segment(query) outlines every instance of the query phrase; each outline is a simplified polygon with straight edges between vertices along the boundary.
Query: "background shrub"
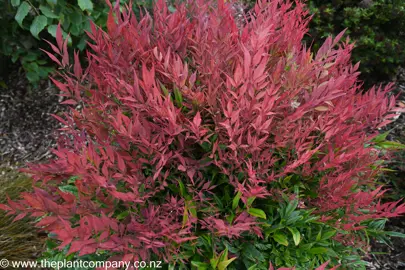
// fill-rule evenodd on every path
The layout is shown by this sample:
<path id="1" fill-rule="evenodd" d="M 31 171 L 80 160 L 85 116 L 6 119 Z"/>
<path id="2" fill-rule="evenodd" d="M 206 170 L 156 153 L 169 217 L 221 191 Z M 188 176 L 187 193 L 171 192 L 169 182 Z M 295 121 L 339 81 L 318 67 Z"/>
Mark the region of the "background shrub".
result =
<path id="1" fill-rule="evenodd" d="M 352 59 L 354 63 L 361 61 L 361 65 L 359 71 L 363 74 L 359 77 L 366 82 L 367 86 L 381 82 L 386 82 L 392 80 L 396 74 L 399 66 L 404 64 L 405 58 L 405 13 L 405 2 L 401 0 L 365 0 L 361 1 L 353 0 L 309 0 L 308 5 L 311 12 L 314 16 L 311 22 L 307 43 L 315 41 L 313 47 L 316 51 L 322 44 L 322 40 L 331 35 L 335 35 L 347 28 L 346 34 L 356 43 L 355 49 L 353 50 Z"/>
<path id="2" fill-rule="evenodd" d="M 383 157 L 389 149 L 403 147 L 399 143 L 387 142 L 375 130 L 390 123 L 398 110 L 394 97 L 386 97 L 393 85 L 361 93 L 356 66 L 350 64 L 351 44 L 340 42 L 343 32 L 333 39 L 329 37 L 314 56 L 301 44 L 309 22 L 303 3 L 284 1 L 258 2 L 243 29 L 238 29 L 231 4 L 219 2 L 189 1 L 172 9 L 162 0 L 155 3 L 153 17 L 146 15 L 137 20 L 132 12 L 119 12 L 119 6 L 114 7 L 107 17 L 107 33 L 91 24 L 91 52 L 87 52 L 89 66 L 83 70 L 76 52 L 71 63 L 61 27 L 56 30 L 56 45 L 52 45 L 53 54 L 47 53 L 64 71 L 53 81 L 67 99 L 64 104 L 83 105 L 79 111 L 73 108 L 62 117 L 54 116 L 64 124 L 65 140 L 61 140 L 55 153 L 57 158 L 49 163 L 30 166 L 36 188 L 33 193 L 23 193 L 21 200 L 0 206 L 11 214 L 32 215 L 41 219 L 36 225 L 51 234 L 60 249 L 79 256 L 102 253 L 121 260 L 163 260 L 177 269 L 266 269 L 295 266 L 299 269 L 325 269 L 326 265 L 362 268 L 361 251 L 367 250 L 370 237 L 384 238 L 391 234 L 383 232 L 385 219 L 405 213 L 405 205 L 394 202 L 381 203 L 380 199 L 384 192 L 375 180 L 383 169 Z"/>
<path id="3" fill-rule="evenodd" d="M 356 44 L 352 54 L 352 61 L 354 65 L 361 60 L 359 71 L 361 72 L 360 79 L 365 82 L 365 87 L 370 87 L 374 84 L 392 81 L 398 71 L 398 67 L 404 64 L 405 54 L 405 33 L 403 30 L 405 26 L 405 2 L 401 0 L 315 0 L 306 0 L 309 11 L 313 17 L 311 21 L 308 34 L 304 39 L 307 45 L 311 45 L 315 53 L 329 35 L 335 36 L 345 29 L 347 29 L 345 34 L 349 36 L 352 42 Z M 244 0 L 243 2 L 250 7 L 254 5 L 256 1 Z"/>
<path id="4" fill-rule="evenodd" d="M 87 37 L 85 30 L 90 31 L 90 20 L 102 27 L 105 27 L 108 11 L 108 7 L 104 1 L 80 0 L 76 1 L 64 0 L 32 0 L 28 1 L 20 0 L 0 0 L 0 24 L 7 27 L 0 28 L 0 34 L 2 37 L 0 45 L 0 55 L 9 56 L 12 62 L 19 61 L 25 71 L 27 77 L 30 82 L 35 84 L 41 79 L 46 79 L 55 66 L 48 59 L 38 48 L 49 49 L 49 45 L 45 43 L 43 39 L 50 39 L 56 37 L 56 27 L 60 21 L 64 37 L 69 33 L 68 48 L 74 44 L 74 48 L 82 50 L 86 47 Z M 134 1 L 134 10 L 139 14 L 139 7 L 142 6 L 147 8 L 151 8 L 151 0 L 141 0 L 139 1 Z M 9 65 L 9 59 L 4 58 L 2 65 Z M 130 1 L 123 0 L 119 2 L 122 7 Z M 7 76 L 7 69 L 2 71 L 3 77 Z"/>

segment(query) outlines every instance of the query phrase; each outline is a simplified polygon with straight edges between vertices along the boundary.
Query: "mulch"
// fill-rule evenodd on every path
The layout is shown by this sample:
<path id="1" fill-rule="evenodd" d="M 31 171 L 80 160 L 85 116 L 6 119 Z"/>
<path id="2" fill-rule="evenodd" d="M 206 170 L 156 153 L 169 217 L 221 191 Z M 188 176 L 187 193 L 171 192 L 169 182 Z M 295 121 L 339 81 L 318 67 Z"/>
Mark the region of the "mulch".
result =
<path id="1" fill-rule="evenodd" d="M 39 162 L 47 159 L 52 156 L 51 150 L 56 144 L 56 134 L 55 132 L 60 125 L 51 115 L 59 113 L 64 109 L 59 103 L 59 98 L 57 90 L 51 85 L 50 81 L 42 82 L 36 89 L 29 86 L 28 82 L 23 73 L 17 66 L 13 66 L 8 78 L 5 81 L 8 89 L 0 88 L 0 164 L 8 166 L 18 166 L 27 162 Z"/>

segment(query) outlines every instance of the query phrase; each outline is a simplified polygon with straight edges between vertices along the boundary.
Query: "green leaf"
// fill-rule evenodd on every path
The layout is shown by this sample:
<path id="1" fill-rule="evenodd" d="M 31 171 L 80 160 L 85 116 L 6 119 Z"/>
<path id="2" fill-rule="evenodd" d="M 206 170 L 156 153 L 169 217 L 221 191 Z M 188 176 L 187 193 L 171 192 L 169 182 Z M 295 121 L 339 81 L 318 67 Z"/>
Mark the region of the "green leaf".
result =
<path id="1" fill-rule="evenodd" d="M 215 258 L 210 259 L 210 264 L 213 269 L 217 269 L 216 268 L 219 262 L 219 258 L 215 257 Z"/>
<path id="2" fill-rule="evenodd" d="M 241 197 L 242 194 L 239 190 L 238 192 L 234 198 L 232 202 L 232 208 L 234 211 L 237 207 L 239 203 L 239 201 Z"/>
<path id="3" fill-rule="evenodd" d="M 93 4 L 91 0 L 78 0 L 78 4 L 81 10 L 83 11 L 87 10 L 88 11 L 92 11 L 93 9 Z"/>
<path id="4" fill-rule="evenodd" d="M 228 249 L 226 248 L 221 254 L 219 258 L 219 261 L 223 261 L 228 259 Z"/>
<path id="5" fill-rule="evenodd" d="M 384 232 L 385 234 L 390 236 L 393 237 L 405 238 L 405 234 L 403 233 L 391 231 L 386 231 L 388 232 Z"/>
<path id="6" fill-rule="evenodd" d="M 54 13 L 51 9 L 46 6 L 40 5 L 39 9 L 41 10 L 42 14 L 49 18 L 56 19 L 57 19 L 60 17 Z"/>
<path id="7" fill-rule="evenodd" d="M 260 209 L 255 208 L 251 208 L 247 211 L 250 215 L 261 218 L 266 219 L 266 215 L 264 211 Z"/>
<path id="8" fill-rule="evenodd" d="M 387 131 L 383 133 L 376 136 L 372 141 L 378 143 L 382 142 L 386 140 L 386 138 L 392 130 L 388 130 L 390 131 Z"/>
<path id="9" fill-rule="evenodd" d="M 184 211 L 182 223 L 183 228 L 187 223 L 189 219 L 188 212 L 188 211 L 187 207 L 184 207 Z"/>
<path id="10" fill-rule="evenodd" d="M 76 186 L 70 185 L 66 185 L 64 186 L 60 186 L 59 188 L 62 192 L 66 193 L 70 193 L 74 195 L 78 195 L 78 190 Z"/>
<path id="11" fill-rule="evenodd" d="M 182 181 L 179 179 L 178 181 L 180 189 L 180 193 L 181 197 L 184 197 L 187 193 L 186 194 L 186 189 Z"/>
<path id="12" fill-rule="evenodd" d="M 280 232 L 276 232 L 273 236 L 273 239 L 277 242 L 282 245 L 287 246 L 289 245 L 287 238 L 284 234 Z"/>
<path id="13" fill-rule="evenodd" d="M 20 0 L 11 0 L 11 3 L 13 7 L 16 7 L 20 5 Z"/>
<path id="14" fill-rule="evenodd" d="M 183 100 L 182 93 L 178 90 L 180 89 L 174 88 L 174 92 L 175 102 L 177 107 L 182 108 L 183 106 Z"/>
<path id="15" fill-rule="evenodd" d="M 250 207 L 253 203 L 256 198 L 255 196 L 248 198 L 247 201 L 247 206 Z"/>
<path id="16" fill-rule="evenodd" d="M 53 7 L 54 6 L 57 4 L 57 0 L 46 0 L 46 1 L 49 5 Z"/>
<path id="17" fill-rule="evenodd" d="M 253 264 L 255 265 L 251 265 L 247 270 L 256 270 L 257 268 L 257 264 Z"/>
<path id="18" fill-rule="evenodd" d="M 24 19 L 27 15 L 31 9 L 31 7 L 25 0 L 19 7 L 15 16 L 15 19 L 21 27 L 23 27 L 22 23 Z"/>
<path id="19" fill-rule="evenodd" d="M 38 39 L 39 39 L 38 35 L 47 25 L 47 17 L 40 15 L 41 16 L 36 16 L 31 25 L 30 30 L 31 34 Z"/>
<path id="20" fill-rule="evenodd" d="M 230 260 L 223 261 L 218 264 L 218 270 L 225 270 L 229 264 L 233 262 L 236 258 L 235 256 L 234 258 L 228 259 Z"/>
<path id="21" fill-rule="evenodd" d="M 301 240 L 301 235 L 299 231 L 295 228 L 293 228 L 287 227 L 287 228 L 291 233 L 292 234 L 295 245 L 298 246 Z"/>
<path id="22" fill-rule="evenodd" d="M 295 209 L 297 208 L 298 204 L 298 200 L 294 200 L 290 202 L 289 203 L 286 208 L 285 211 L 285 218 L 288 218 Z"/>
<path id="23" fill-rule="evenodd" d="M 309 253 L 314 255 L 319 254 L 323 254 L 327 252 L 328 250 L 327 248 L 321 247 L 314 247 L 316 248 L 312 248 L 308 251 Z"/>
<path id="24" fill-rule="evenodd" d="M 117 215 L 116 219 L 121 220 L 122 220 L 128 216 L 129 215 L 129 211 L 127 210 L 123 212 L 118 215 Z"/>
<path id="25" fill-rule="evenodd" d="M 191 264 L 196 267 L 197 267 L 198 270 L 206 270 L 208 269 L 210 265 L 206 263 L 200 262 L 192 261 Z"/>
<path id="26" fill-rule="evenodd" d="M 376 146 L 380 147 L 384 149 L 391 149 L 396 150 L 405 149 L 405 145 L 402 144 L 397 142 L 391 141 L 384 141 L 376 144 Z"/>
<path id="27" fill-rule="evenodd" d="M 73 176 L 68 179 L 68 184 L 74 184 L 75 183 L 78 178 L 79 180 L 79 177 L 77 176 Z"/>
<path id="28" fill-rule="evenodd" d="M 332 237 L 336 234 L 336 230 L 330 230 L 332 231 L 328 231 L 322 234 L 321 240 L 325 240 L 330 238 Z"/>

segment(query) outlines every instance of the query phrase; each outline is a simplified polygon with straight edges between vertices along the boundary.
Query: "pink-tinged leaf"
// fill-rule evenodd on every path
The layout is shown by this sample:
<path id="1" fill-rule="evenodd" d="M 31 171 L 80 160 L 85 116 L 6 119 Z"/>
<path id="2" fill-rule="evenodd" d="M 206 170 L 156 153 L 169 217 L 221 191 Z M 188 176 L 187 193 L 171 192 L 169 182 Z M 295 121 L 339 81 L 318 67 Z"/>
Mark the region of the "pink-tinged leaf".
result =
<path id="1" fill-rule="evenodd" d="M 121 172 L 125 172 L 125 165 L 124 161 L 120 155 L 117 155 L 117 157 L 118 167 Z"/>
<path id="2" fill-rule="evenodd" d="M 54 52 L 60 55 L 61 55 L 60 51 L 55 45 L 50 42 L 46 40 L 44 41 L 47 42 L 51 47 Z"/>
<path id="3" fill-rule="evenodd" d="M 69 57 L 67 45 L 69 37 L 69 35 L 64 42 L 63 47 L 63 54 L 62 65 L 66 66 L 69 65 Z"/>
<path id="4" fill-rule="evenodd" d="M 238 64 L 235 69 L 234 76 L 234 80 L 237 86 L 238 85 L 239 85 L 241 81 L 242 77 L 242 69 L 240 65 Z"/>
<path id="5" fill-rule="evenodd" d="M 314 270 L 325 270 L 329 263 L 329 260 L 327 261 L 321 265 L 317 268 Z"/>
<path id="6" fill-rule="evenodd" d="M 74 52 L 74 73 L 77 79 L 80 79 L 82 75 L 82 68 L 81 66 L 78 52 Z"/>
<path id="7" fill-rule="evenodd" d="M 0 209 L 4 210 L 5 211 L 10 211 L 13 209 L 8 206 L 9 205 L 1 204 L 0 204 Z"/>
<path id="8" fill-rule="evenodd" d="M 14 222 L 15 222 L 22 219 L 26 216 L 26 213 L 21 213 L 15 217 L 13 221 Z"/>
<path id="9" fill-rule="evenodd" d="M 327 111 L 330 109 L 326 106 L 317 106 L 319 107 L 315 107 L 314 110 L 322 112 Z"/>
<path id="10" fill-rule="evenodd" d="M 47 216 L 49 217 L 45 217 L 39 221 L 36 225 L 38 227 L 47 226 L 57 221 L 58 221 L 59 218 L 57 217 L 51 216 Z"/>
<path id="11" fill-rule="evenodd" d="M 63 37 L 62 33 L 61 24 L 59 23 L 56 30 L 56 39 L 59 50 L 61 53 L 63 50 Z"/>
<path id="12" fill-rule="evenodd" d="M 67 100 L 60 103 L 62 104 L 75 105 L 78 103 L 74 100 L 70 99 L 71 100 Z"/>
<path id="13" fill-rule="evenodd" d="M 242 45 L 241 44 L 244 56 L 244 75 L 246 79 L 250 74 L 250 70 L 251 60 L 252 59 L 249 51 Z"/>
<path id="14" fill-rule="evenodd" d="M 199 111 L 198 111 L 193 119 L 193 123 L 195 126 L 195 127 L 199 128 L 201 124 L 201 116 Z"/>
<path id="15" fill-rule="evenodd" d="M 111 35 L 115 34 L 116 28 L 117 27 L 115 21 L 112 11 L 110 11 L 108 15 L 107 24 L 108 33 Z"/>
<path id="16" fill-rule="evenodd" d="M 50 53 L 42 49 L 39 50 L 41 50 L 47 54 L 49 58 L 60 66 L 62 66 L 61 62 L 53 55 Z"/>

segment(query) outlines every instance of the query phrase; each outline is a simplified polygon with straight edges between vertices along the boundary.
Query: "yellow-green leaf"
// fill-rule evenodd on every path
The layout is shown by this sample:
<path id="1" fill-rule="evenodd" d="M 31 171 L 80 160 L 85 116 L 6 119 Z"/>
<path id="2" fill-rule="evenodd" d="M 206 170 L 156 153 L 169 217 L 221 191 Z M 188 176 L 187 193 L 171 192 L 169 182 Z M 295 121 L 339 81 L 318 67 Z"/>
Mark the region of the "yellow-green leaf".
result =
<path id="1" fill-rule="evenodd" d="M 295 245 L 298 246 L 301 240 L 301 235 L 299 231 L 295 228 L 286 227 L 288 228 L 288 229 L 291 233 L 292 234 Z"/>
<path id="2" fill-rule="evenodd" d="M 277 232 L 273 235 L 273 239 L 277 242 L 282 245 L 287 246 L 289 245 L 289 243 L 286 236 L 282 233 L 281 232 Z"/>
<path id="3" fill-rule="evenodd" d="M 266 219 L 266 215 L 264 211 L 260 209 L 255 208 L 251 208 L 247 211 L 250 215 L 261 218 Z"/>
<path id="4" fill-rule="evenodd" d="M 232 202 L 232 208 L 234 211 L 237 207 L 239 203 L 239 201 L 241 197 L 242 193 L 239 191 L 234 198 Z"/>
<path id="5" fill-rule="evenodd" d="M 228 259 L 230 260 L 223 261 L 218 264 L 218 270 L 225 270 L 229 264 L 233 262 L 236 258 L 235 256 L 234 258 Z"/>

